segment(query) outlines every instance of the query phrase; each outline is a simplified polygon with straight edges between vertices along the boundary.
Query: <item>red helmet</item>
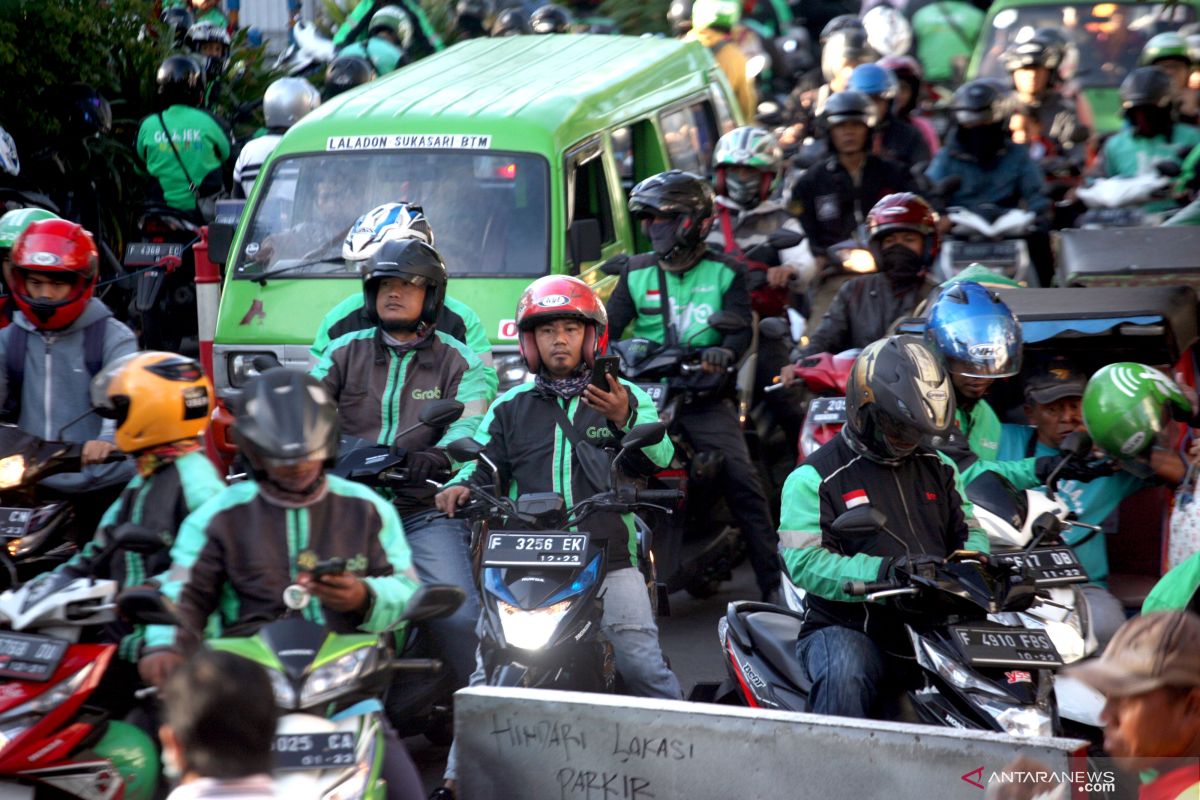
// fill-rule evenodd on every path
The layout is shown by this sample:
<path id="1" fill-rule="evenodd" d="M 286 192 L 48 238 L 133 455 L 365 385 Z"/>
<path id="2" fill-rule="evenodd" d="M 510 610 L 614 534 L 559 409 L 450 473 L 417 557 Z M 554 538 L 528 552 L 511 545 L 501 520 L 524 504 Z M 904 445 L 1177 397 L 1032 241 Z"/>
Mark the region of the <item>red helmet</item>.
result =
<path id="1" fill-rule="evenodd" d="M 919 81 L 923 79 L 923 70 L 919 62 L 911 56 L 903 55 L 894 55 L 883 58 L 877 64 L 889 70 L 899 79 L 914 78 Z"/>
<path id="2" fill-rule="evenodd" d="M 517 306 L 516 323 L 519 333 L 520 351 L 529 370 L 535 374 L 540 368 L 540 355 L 537 347 L 534 329 L 540 323 L 563 318 L 573 318 L 581 320 L 587 325 L 583 345 L 583 358 L 589 367 L 594 366 L 595 358 L 605 353 L 608 343 L 608 322 L 605 307 L 593 290 L 582 279 L 566 276 L 546 276 L 535 281 L 525 290 Z"/>
<path id="3" fill-rule="evenodd" d="M 909 192 L 889 194 L 879 200 L 869 212 L 865 221 L 869 245 L 878 263 L 881 259 L 880 240 L 888 233 L 901 230 L 915 231 L 924 237 L 925 245 L 923 256 L 926 265 L 932 264 L 940 250 L 940 237 L 937 226 L 938 216 L 930 204 L 919 195 Z"/>
<path id="4" fill-rule="evenodd" d="M 17 239 L 11 252 L 11 261 L 5 267 L 5 276 L 17 306 L 36 327 L 48 330 L 60 330 L 72 324 L 81 314 L 92 297 L 98 274 L 98 251 L 91 234 L 81 226 L 68 220 L 54 219 L 33 222 Z M 37 300 L 30 296 L 26 286 L 27 273 L 38 273 L 59 279 L 68 279 L 74 283 L 71 293 L 62 301 Z"/>

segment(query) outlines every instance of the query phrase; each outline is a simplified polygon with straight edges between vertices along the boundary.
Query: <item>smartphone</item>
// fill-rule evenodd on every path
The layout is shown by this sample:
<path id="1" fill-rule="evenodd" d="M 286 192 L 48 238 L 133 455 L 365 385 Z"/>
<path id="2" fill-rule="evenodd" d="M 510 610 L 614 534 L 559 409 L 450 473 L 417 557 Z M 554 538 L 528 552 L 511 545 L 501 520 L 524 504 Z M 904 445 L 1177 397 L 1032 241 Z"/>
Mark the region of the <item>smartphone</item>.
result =
<path id="1" fill-rule="evenodd" d="M 318 562 L 309 572 L 315 578 L 319 578 L 328 575 L 339 575 L 344 573 L 346 569 L 346 559 L 337 557 Z"/>
<path id="2" fill-rule="evenodd" d="M 596 359 L 591 378 L 591 385 L 603 391 L 608 392 L 612 390 L 607 379 L 608 374 L 618 378 L 618 368 L 619 358 L 616 356 L 603 356 Z"/>

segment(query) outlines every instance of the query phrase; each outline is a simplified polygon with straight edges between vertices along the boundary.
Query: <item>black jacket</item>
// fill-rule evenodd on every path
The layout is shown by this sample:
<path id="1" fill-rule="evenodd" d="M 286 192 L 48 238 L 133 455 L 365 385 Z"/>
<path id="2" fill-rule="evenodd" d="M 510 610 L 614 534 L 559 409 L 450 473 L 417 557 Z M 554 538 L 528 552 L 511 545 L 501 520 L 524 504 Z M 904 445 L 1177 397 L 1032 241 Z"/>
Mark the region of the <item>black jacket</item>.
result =
<path id="1" fill-rule="evenodd" d="M 853 277 L 841 286 L 802 353 L 808 355 L 824 352 L 836 353 L 851 348 L 864 348 L 870 343 L 886 336 L 893 323 L 902 317 L 911 315 L 918 304 L 927 297 L 932 287 L 927 280 L 898 294 L 885 274 L 876 273 Z"/>
<path id="2" fill-rule="evenodd" d="M 877 144 L 875 153 L 886 159 L 891 160 L 908 169 L 919 163 L 928 164 L 932 157 L 928 144 L 924 136 L 916 126 L 905 120 L 890 115 L 881 125 L 874 137 Z"/>
<path id="3" fill-rule="evenodd" d="M 807 236 L 813 256 L 823 256 L 832 245 L 850 238 L 873 206 L 885 195 L 913 190 L 913 181 L 904 168 L 897 163 L 871 155 L 867 156 L 859 185 L 855 186 L 852 176 L 834 155 L 806 170 L 794 186 L 792 199 L 799 211 L 801 224 Z"/>

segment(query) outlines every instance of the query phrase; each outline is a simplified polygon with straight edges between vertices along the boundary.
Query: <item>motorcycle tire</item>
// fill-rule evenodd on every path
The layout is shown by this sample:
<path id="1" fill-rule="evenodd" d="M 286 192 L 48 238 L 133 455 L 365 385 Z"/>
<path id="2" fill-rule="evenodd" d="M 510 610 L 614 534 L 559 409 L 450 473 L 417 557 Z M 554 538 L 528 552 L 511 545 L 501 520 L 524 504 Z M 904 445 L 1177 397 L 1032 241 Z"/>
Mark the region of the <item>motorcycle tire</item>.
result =
<path id="1" fill-rule="evenodd" d="M 691 597 L 698 599 L 707 599 L 716 595 L 720 590 L 721 580 L 714 578 L 699 577 L 694 579 L 684 586 L 685 590 Z"/>

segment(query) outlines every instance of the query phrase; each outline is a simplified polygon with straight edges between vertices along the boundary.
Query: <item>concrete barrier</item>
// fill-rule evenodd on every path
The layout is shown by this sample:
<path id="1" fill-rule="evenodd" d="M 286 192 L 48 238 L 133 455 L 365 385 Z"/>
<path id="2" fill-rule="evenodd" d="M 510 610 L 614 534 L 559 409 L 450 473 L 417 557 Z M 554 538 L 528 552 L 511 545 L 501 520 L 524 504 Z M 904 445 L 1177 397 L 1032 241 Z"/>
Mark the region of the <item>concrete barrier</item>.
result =
<path id="1" fill-rule="evenodd" d="M 1058 772 L 1081 768 L 1085 742 L 1061 739 L 1018 739 L 998 734 L 702 704 L 567 692 L 477 687 L 458 691 L 455 702 L 455 729 L 459 750 L 460 797 L 466 800 L 619 800 L 790 799 L 983 800 L 989 776 L 1024 754 Z"/>

